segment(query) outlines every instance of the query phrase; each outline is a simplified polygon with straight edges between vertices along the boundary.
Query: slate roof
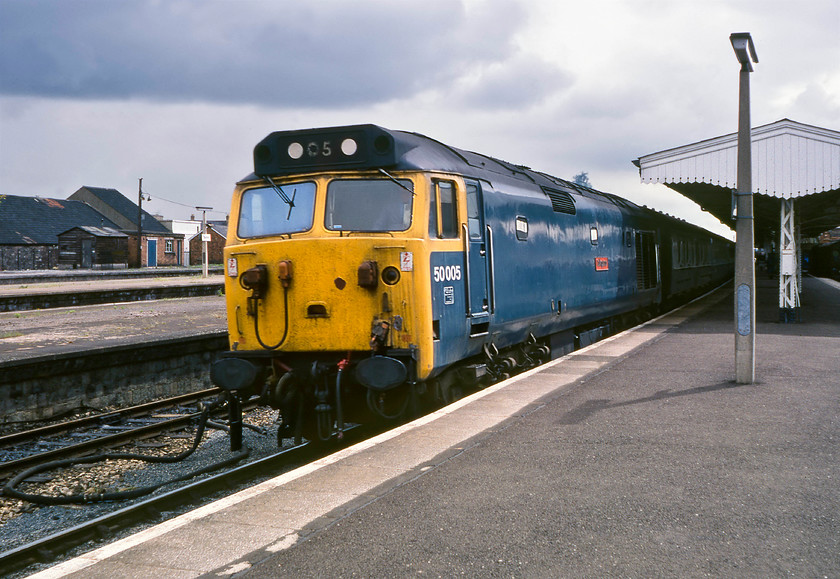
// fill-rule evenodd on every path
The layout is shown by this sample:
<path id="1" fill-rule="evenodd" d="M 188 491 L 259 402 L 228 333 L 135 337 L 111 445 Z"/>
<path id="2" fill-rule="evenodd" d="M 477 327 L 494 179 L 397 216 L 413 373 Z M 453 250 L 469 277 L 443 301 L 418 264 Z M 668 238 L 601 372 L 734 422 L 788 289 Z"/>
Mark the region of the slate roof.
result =
<path id="1" fill-rule="evenodd" d="M 136 227 L 138 208 L 137 204 L 133 202 L 117 190 L 112 188 L 104 188 L 85 186 L 83 188 L 106 204 L 129 221 Z M 158 221 L 150 214 L 143 210 L 143 232 L 156 233 L 171 233 L 165 226 Z"/>
<path id="2" fill-rule="evenodd" d="M 213 222 L 207 221 L 207 227 L 208 233 L 210 230 L 214 231 L 222 237 L 222 238 L 227 239 L 227 235 L 228 227 L 226 221 Z M 200 237 L 201 231 L 197 232 L 197 233 L 187 236 L 187 240 L 190 241 L 196 237 Z"/>
<path id="3" fill-rule="evenodd" d="M 53 245 L 58 243 L 57 235 L 72 228 L 85 225 L 118 229 L 117 225 L 107 219 L 84 202 L 59 199 L 5 195 L 0 197 L 0 245 L 24 245 L 28 244 Z"/>
<path id="4" fill-rule="evenodd" d="M 77 226 L 61 233 L 66 233 L 75 229 L 79 229 L 98 237 L 104 237 L 127 238 L 127 235 L 116 229 L 109 227 L 96 227 L 87 225 Z"/>
<path id="5" fill-rule="evenodd" d="M 208 221 L 208 226 L 213 228 L 219 234 L 226 239 L 227 237 L 228 226 L 227 221 Z"/>

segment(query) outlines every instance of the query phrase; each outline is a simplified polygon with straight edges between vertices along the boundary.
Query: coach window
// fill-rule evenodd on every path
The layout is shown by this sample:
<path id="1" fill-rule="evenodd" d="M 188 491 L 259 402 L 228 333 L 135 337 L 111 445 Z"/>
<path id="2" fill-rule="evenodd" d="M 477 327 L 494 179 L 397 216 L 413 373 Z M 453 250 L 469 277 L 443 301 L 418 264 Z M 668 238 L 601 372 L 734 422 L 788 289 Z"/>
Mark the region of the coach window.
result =
<path id="1" fill-rule="evenodd" d="M 430 235 L 442 239 L 458 238 L 457 219 L 457 207 L 455 197 L 455 188 L 454 183 L 447 181 L 433 181 L 430 203 Z"/>

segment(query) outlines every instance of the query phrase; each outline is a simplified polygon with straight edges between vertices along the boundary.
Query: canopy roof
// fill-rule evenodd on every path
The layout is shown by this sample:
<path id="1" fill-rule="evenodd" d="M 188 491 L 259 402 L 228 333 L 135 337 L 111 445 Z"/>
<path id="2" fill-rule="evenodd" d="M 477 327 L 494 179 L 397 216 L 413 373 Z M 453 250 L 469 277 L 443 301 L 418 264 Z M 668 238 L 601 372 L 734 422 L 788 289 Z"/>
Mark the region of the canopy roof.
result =
<path id="1" fill-rule="evenodd" d="M 783 119 L 751 130 L 752 154 L 752 177 L 757 235 L 769 235 L 779 229 L 779 198 L 795 198 L 802 236 L 811 237 L 840 225 L 840 132 Z M 711 139 L 643 156 L 633 162 L 639 167 L 642 182 L 662 183 L 693 200 L 725 224 L 733 225 L 731 192 L 736 186 L 737 160 L 737 132 Z"/>

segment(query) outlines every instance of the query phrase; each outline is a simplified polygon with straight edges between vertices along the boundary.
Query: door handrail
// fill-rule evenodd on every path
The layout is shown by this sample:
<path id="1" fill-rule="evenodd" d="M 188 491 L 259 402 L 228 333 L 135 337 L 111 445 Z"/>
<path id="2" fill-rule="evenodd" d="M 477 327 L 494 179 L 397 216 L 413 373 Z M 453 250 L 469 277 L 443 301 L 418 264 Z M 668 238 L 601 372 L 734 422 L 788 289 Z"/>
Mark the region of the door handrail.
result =
<path id="1" fill-rule="evenodd" d="M 471 317 L 471 308 L 470 293 L 471 289 L 470 280 L 470 248 L 469 250 L 470 238 L 468 228 L 466 223 L 462 223 L 462 232 L 464 236 L 465 274 L 464 276 L 465 288 L 466 317 Z"/>
<path id="2" fill-rule="evenodd" d="M 489 293 L 490 300 L 489 309 L 492 315 L 495 311 L 496 298 L 495 291 L 495 265 L 494 258 L 493 235 L 492 229 L 490 225 L 486 225 L 487 237 L 487 249 L 489 264 L 489 286 L 490 284 Z"/>

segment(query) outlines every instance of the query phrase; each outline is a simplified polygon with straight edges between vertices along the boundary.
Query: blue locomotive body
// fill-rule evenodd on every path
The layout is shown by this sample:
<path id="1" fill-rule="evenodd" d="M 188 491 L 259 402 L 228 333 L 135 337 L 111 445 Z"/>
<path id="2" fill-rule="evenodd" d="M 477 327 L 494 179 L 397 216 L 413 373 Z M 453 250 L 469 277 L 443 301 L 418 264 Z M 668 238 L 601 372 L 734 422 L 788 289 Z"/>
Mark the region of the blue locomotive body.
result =
<path id="1" fill-rule="evenodd" d="M 477 208 L 466 251 L 432 254 L 432 269 L 466 265 L 467 278 L 434 285 L 432 315 L 440 338 L 435 345 L 435 359 L 438 369 L 481 354 L 484 345 L 491 342 L 497 350 L 528 342 L 528 338 L 549 339 L 554 357 L 611 332 L 628 317 L 655 311 L 666 303 L 721 283 L 732 276 L 732 243 L 689 224 L 636 205 L 623 199 L 517 167 L 514 178 L 475 179 Z"/>

